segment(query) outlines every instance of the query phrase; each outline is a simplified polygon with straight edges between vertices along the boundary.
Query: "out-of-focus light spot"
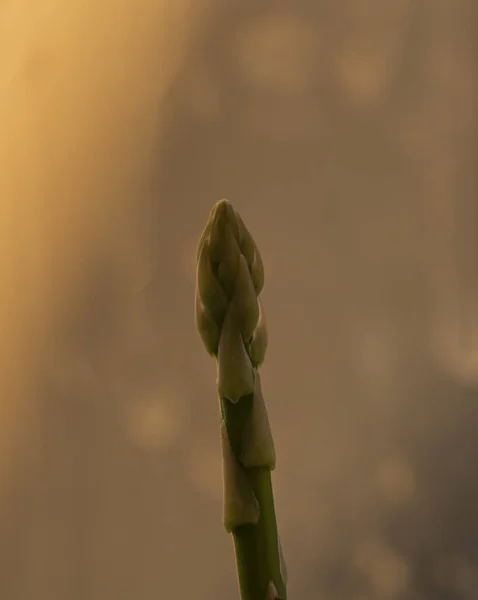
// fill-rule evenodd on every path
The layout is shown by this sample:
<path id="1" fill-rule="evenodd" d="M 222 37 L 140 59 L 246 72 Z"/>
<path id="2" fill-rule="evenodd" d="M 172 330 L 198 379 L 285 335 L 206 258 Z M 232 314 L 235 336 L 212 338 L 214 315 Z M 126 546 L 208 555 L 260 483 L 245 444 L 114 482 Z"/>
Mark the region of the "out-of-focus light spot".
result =
<path id="1" fill-rule="evenodd" d="M 175 407 L 173 402 L 159 399 L 156 399 L 136 402 L 128 406 L 125 417 L 128 434 L 131 441 L 138 446 L 150 450 L 167 448 L 173 445 L 178 439 L 182 429 L 181 422 L 181 412 L 179 407 Z"/>
<path id="2" fill-rule="evenodd" d="M 205 444 L 198 441 L 193 448 L 192 453 L 189 458 L 187 465 L 188 476 L 194 488 L 200 493 L 211 500 L 218 501 L 222 498 L 223 489 L 222 480 L 222 459 L 219 443 L 215 446 Z"/>
<path id="3" fill-rule="evenodd" d="M 318 65 L 317 52 L 318 35 L 309 26 L 307 22 L 288 16 L 274 16 L 255 22 L 244 30 L 239 38 L 238 55 L 239 66 L 244 79 L 257 88 L 286 92 L 299 93 L 303 92 L 310 81 L 312 75 L 316 75 Z"/>
<path id="4" fill-rule="evenodd" d="M 338 61 L 337 72 L 340 84 L 344 90 L 348 99 L 360 107 L 368 107 L 378 102 L 381 98 L 388 83 L 390 74 L 380 55 L 374 54 L 369 56 L 367 53 L 360 52 L 355 48 L 343 52 Z"/>
<path id="5" fill-rule="evenodd" d="M 369 578 L 370 582 L 376 593 L 383 597 L 393 597 L 405 591 L 408 585 L 409 575 L 408 568 L 403 558 L 398 555 L 392 548 L 381 541 L 376 539 L 367 539 L 362 542 L 356 550 L 353 557 L 353 565 Z"/>
<path id="6" fill-rule="evenodd" d="M 411 467 L 403 460 L 399 458 L 392 457 L 385 460 L 380 464 L 376 474 L 376 484 L 379 491 L 388 502 L 400 504 L 409 501 L 415 491 L 415 481 Z"/>
<path id="7" fill-rule="evenodd" d="M 441 368 L 453 378 L 467 385 L 478 385 L 478 323 L 473 315 L 468 315 L 461 318 L 453 318 L 453 313 L 446 314 L 442 311 L 438 311 L 441 317 L 432 331 L 429 348 L 440 364 Z"/>

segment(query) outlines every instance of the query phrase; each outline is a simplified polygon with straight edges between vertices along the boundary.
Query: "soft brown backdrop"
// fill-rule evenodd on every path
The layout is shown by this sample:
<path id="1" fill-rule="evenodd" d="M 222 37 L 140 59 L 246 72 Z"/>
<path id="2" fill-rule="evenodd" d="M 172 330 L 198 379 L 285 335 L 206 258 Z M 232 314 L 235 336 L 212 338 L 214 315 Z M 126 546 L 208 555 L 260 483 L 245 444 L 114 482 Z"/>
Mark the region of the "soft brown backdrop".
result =
<path id="1" fill-rule="evenodd" d="M 475 0 L 301 0 L 295 1 L 207 0 L 69 1 L 5 0 L 0 7 L 0 386 L 0 598 L 7 600 L 137 600 L 237 598 L 231 541 L 221 527 L 221 478 L 214 368 L 194 330 L 192 314 L 195 244 L 213 202 L 227 196 L 241 213 L 263 253 L 267 280 L 264 298 L 271 340 L 262 378 L 279 456 L 275 482 L 280 528 L 290 575 L 290 597 L 326 600 L 469 600 L 478 598 L 478 324 L 476 158 L 477 129 L 477 8 Z"/>

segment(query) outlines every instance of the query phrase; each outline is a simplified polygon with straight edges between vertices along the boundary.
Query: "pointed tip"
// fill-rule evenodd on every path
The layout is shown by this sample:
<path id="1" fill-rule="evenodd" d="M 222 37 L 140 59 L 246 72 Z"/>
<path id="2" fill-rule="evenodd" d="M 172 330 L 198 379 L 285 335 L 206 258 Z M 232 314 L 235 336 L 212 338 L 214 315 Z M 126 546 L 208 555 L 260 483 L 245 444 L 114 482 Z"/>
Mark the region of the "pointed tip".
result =
<path id="1" fill-rule="evenodd" d="M 223 489 L 224 493 L 223 504 L 223 523 L 226 531 L 230 533 L 240 526 L 250 524 L 255 524 L 259 521 L 260 513 L 259 505 L 252 488 L 242 468 L 235 457 L 231 447 L 226 425 L 224 421 L 221 422 L 221 442 L 223 458 Z"/>
<path id="2" fill-rule="evenodd" d="M 215 206 L 219 208 L 219 207 L 224 206 L 231 206 L 231 205 L 230 201 L 226 198 L 223 198 L 218 201 L 217 201 Z"/>
<path id="3" fill-rule="evenodd" d="M 227 310 L 220 334 L 218 345 L 217 362 L 217 386 L 218 392 L 221 398 L 225 398 L 234 404 L 238 402 L 241 398 L 254 392 L 255 378 L 255 372 L 245 347 L 240 329 L 237 325 L 235 316 L 231 306 Z"/>
<path id="4" fill-rule="evenodd" d="M 228 199 L 223 198 L 215 203 L 211 211 L 211 218 L 216 219 L 223 217 L 230 216 L 234 214 L 234 209 L 232 205 Z"/>
<path id="5" fill-rule="evenodd" d="M 276 460 L 274 443 L 260 383 L 260 374 L 256 371 L 255 378 L 254 393 L 251 413 L 244 429 L 242 449 L 240 459 L 242 464 L 247 468 L 265 468 L 274 469 Z"/>

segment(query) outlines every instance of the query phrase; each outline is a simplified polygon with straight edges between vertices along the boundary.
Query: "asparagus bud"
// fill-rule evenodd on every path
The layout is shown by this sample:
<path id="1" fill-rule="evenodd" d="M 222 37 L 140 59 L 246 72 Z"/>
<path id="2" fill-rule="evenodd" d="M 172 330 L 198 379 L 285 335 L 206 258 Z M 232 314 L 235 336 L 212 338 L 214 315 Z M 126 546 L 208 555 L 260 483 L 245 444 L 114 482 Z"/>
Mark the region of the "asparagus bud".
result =
<path id="1" fill-rule="evenodd" d="M 286 574 L 277 529 L 271 479 L 271 472 L 275 466 L 275 450 L 258 371 L 264 359 L 268 341 L 265 317 L 259 296 L 264 284 L 264 267 L 258 248 L 239 215 L 227 200 L 220 200 L 213 208 L 199 241 L 197 255 L 197 278 L 195 300 L 195 317 L 196 327 L 209 354 L 217 359 L 217 387 L 221 408 L 221 436 L 223 459 L 224 502 L 223 521 L 226 530 L 233 534 L 240 591 L 242 600 L 286 600 Z"/>

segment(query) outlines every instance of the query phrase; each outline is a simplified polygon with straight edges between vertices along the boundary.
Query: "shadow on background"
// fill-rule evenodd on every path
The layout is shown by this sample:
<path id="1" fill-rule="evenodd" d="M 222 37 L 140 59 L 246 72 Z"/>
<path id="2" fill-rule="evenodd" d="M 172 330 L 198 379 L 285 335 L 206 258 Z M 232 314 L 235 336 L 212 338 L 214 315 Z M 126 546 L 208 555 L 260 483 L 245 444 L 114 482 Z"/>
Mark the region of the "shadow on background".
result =
<path id="1" fill-rule="evenodd" d="M 222 490 L 213 363 L 205 354 L 192 324 L 195 245 L 213 202 L 227 196 L 242 215 L 260 247 L 267 271 L 264 300 L 271 339 L 263 378 L 278 454 L 275 484 L 281 535 L 290 573 L 290 598 L 436 600 L 473 599 L 478 588 L 477 558 L 478 376 L 476 145 L 477 137 L 476 7 L 474 0 L 370 0 L 365 7 L 352 0 L 303 0 L 296 2 L 125 2 L 73 2 L 59 8 L 52 0 L 41 3 L 5 1 L 0 9 L 0 262 L 2 339 L 0 369 L 0 597 L 10 600 L 42 599 L 221 598 L 237 595 L 232 548 L 220 522 Z"/>

